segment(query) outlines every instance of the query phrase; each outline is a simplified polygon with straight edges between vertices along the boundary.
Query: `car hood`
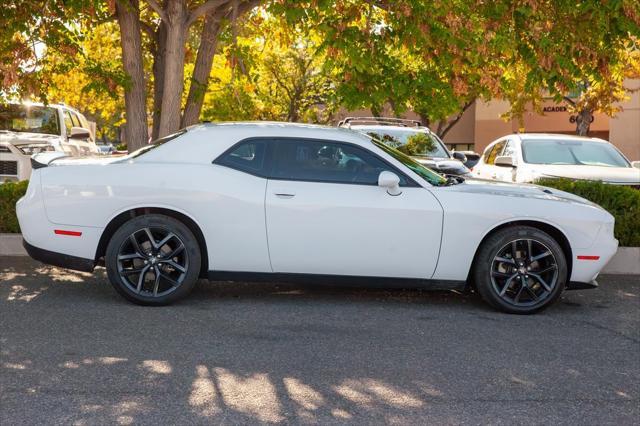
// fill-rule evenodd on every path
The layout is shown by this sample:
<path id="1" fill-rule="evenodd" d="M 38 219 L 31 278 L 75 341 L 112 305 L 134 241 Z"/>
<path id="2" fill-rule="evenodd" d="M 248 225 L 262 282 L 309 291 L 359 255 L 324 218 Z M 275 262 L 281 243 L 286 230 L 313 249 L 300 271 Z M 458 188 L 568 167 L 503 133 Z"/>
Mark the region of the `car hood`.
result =
<path id="1" fill-rule="evenodd" d="M 597 207 L 601 209 L 601 207 L 590 201 L 576 195 L 563 191 L 538 185 L 530 184 L 520 184 L 486 180 L 471 178 L 467 178 L 463 183 L 450 187 L 458 191 L 472 193 L 478 193 L 502 196 L 540 199 L 574 203 Z"/>
<path id="2" fill-rule="evenodd" d="M 417 157 L 414 156 L 413 159 L 423 165 L 439 173 L 463 175 L 471 172 L 463 163 L 457 160 L 445 158 Z"/>
<path id="3" fill-rule="evenodd" d="M 614 167 L 598 166 L 578 165 L 574 166 L 568 165 L 531 165 L 532 170 L 538 177 L 564 178 L 583 180 L 596 180 L 614 184 L 640 184 L 640 169 L 629 167 Z"/>
<path id="4" fill-rule="evenodd" d="M 0 131 L 0 142 L 4 142 L 16 145 L 39 143 L 49 143 L 56 142 L 56 143 L 60 141 L 60 136 L 56 135 L 25 132 Z"/>

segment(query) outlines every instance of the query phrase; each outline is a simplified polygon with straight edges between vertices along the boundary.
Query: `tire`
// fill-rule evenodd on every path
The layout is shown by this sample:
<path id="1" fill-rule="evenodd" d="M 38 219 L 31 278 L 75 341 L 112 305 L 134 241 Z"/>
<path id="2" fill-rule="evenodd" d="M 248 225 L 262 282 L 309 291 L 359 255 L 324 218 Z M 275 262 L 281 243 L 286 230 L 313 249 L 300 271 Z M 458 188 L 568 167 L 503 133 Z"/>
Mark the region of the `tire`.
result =
<path id="1" fill-rule="evenodd" d="M 555 239 L 539 229 L 527 226 L 512 226 L 502 229 L 489 236 L 480 246 L 474 264 L 473 276 L 479 293 L 488 304 L 501 311 L 514 314 L 533 314 L 546 308 L 558 300 L 567 283 L 567 263 L 563 250 Z"/>
<path id="2" fill-rule="evenodd" d="M 133 218 L 125 223 L 113 234 L 106 249 L 105 264 L 109 280 L 118 293 L 131 302 L 142 305 L 159 306 L 169 304 L 186 296 L 191 292 L 199 276 L 201 264 L 201 252 L 196 238 L 187 226 L 175 218 L 158 214 L 149 214 Z"/>

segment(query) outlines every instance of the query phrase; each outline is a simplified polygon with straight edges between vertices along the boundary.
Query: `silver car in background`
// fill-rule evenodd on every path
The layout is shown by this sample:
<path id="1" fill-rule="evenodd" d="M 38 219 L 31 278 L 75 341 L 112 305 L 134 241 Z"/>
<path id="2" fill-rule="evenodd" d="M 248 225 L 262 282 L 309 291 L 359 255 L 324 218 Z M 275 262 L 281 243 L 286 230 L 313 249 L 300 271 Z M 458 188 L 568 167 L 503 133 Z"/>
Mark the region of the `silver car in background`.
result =
<path id="1" fill-rule="evenodd" d="M 450 152 L 440 138 L 428 128 L 421 125 L 420 121 L 387 117 L 348 117 L 339 122 L 338 126 L 348 128 L 366 134 L 379 140 L 392 148 L 400 149 L 409 142 L 410 138 L 416 135 L 425 135 L 430 139 L 432 148 L 427 151 L 410 154 L 413 159 L 423 165 L 439 173 L 458 176 L 470 176 L 470 171 L 464 164 L 467 160 L 464 154 L 457 152 Z"/>

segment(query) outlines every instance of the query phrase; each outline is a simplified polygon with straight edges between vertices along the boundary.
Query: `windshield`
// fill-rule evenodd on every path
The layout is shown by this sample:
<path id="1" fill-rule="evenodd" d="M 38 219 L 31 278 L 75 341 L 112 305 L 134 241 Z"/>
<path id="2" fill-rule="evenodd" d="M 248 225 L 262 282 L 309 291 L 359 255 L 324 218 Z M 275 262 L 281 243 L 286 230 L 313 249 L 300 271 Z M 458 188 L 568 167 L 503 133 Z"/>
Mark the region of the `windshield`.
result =
<path id="1" fill-rule="evenodd" d="M 558 140 L 542 139 L 536 140 L 527 140 L 522 142 L 522 148 L 523 158 L 526 163 L 535 164 L 562 165 L 582 165 L 612 167 L 630 167 L 629 163 L 614 147 L 607 143 L 586 140 L 556 139 Z"/>
<path id="2" fill-rule="evenodd" d="M 437 186 L 444 185 L 448 182 L 444 177 L 417 162 L 410 157 L 395 149 L 388 146 L 384 143 L 372 137 L 372 140 L 375 145 L 390 155 L 417 174 L 431 184 Z"/>
<path id="3" fill-rule="evenodd" d="M 5 130 L 17 132 L 28 132 L 45 134 L 60 135 L 60 131 L 57 110 L 51 107 L 23 105 L 19 104 L 5 104 L 0 106 L 0 130 Z"/>
<path id="4" fill-rule="evenodd" d="M 399 150 L 407 155 L 428 157 L 435 158 L 450 158 L 448 153 L 437 136 L 424 130 L 408 129 L 382 129 L 378 127 L 361 127 L 354 130 L 364 131 L 369 135 L 381 141 L 391 147 Z"/>

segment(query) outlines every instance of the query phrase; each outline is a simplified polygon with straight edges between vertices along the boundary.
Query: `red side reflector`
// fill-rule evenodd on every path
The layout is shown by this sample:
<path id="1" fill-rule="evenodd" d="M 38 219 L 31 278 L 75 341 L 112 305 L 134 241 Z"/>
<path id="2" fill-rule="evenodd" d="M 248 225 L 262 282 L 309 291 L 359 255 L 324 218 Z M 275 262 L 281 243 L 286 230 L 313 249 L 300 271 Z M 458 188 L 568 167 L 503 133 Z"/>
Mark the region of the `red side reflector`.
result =
<path id="1" fill-rule="evenodd" d="M 600 258 L 600 256 L 579 255 L 578 255 L 577 258 L 579 260 L 599 260 Z"/>
<path id="2" fill-rule="evenodd" d="M 55 231 L 54 229 L 54 233 L 58 235 L 73 236 L 81 236 L 82 234 L 82 232 L 75 231 L 63 230 L 56 229 Z"/>

